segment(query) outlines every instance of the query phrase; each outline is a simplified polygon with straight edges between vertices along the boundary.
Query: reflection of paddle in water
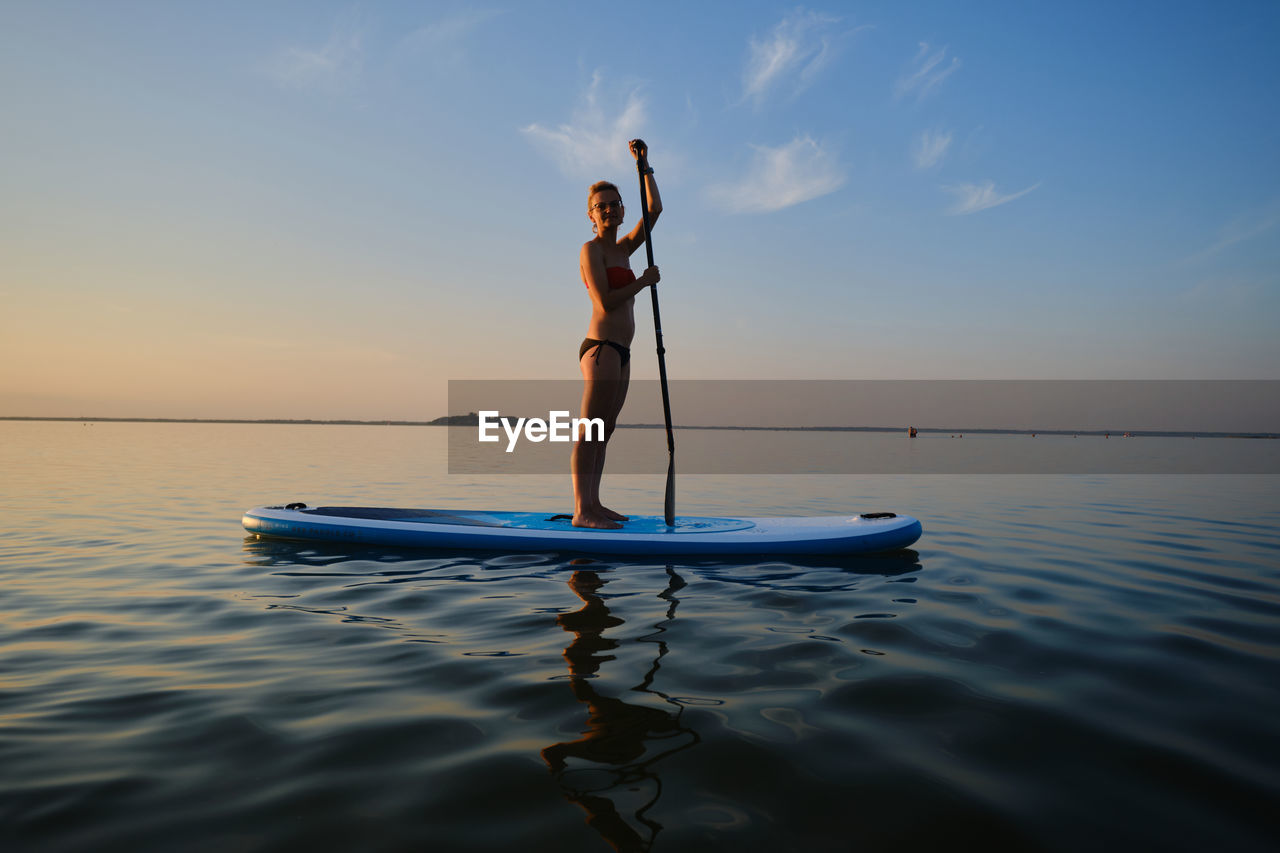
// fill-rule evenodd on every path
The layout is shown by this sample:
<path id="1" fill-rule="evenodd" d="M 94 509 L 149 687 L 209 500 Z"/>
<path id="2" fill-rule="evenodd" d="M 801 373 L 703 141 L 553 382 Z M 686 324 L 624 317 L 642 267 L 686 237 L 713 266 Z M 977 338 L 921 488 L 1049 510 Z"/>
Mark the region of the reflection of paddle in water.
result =
<path id="1" fill-rule="evenodd" d="M 617 698 L 599 695 L 591 681 L 604 662 L 615 658 L 606 653 L 618 647 L 617 641 L 603 637 L 604 630 L 622 625 L 624 621 L 612 615 L 597 591 L 608 582 L 592 571 L 576 571 L 568 585 L 585 603 L 580 610 L 557 617 L 557 624 L 576 635 L 565 651 L 574 696 L 589 707 L 588 725 L 581 739 L 549 745 L 540 755 L 557 776 L 568 800 L 582 807 L 588 814 L 587 822 L 617 851 L 649 851 L 663 825 L 645 816 L 661 796 L 661 781 L 653 766 L 662 758 L 700 742 L 697 733 L 679 723 L 683 707 L 665 694 L 651 688 L 668 647 L 660 637 L 667 629 L 660 622 L 653 633 L 639 639 L 657 644 L 659 654 L 634 691 L 656 695 L 676 709 L 674 713 L 662 708 L 627 703 Z M 674 595 L 686 583 L 668 566 L 669 586 L 660 596 L 669 602 L 665 620 L 673 620 L 678 602 Z M 641 792 L 639 807 L 629 808 L 623 802 L 636 799 L 637 792 Z"/>

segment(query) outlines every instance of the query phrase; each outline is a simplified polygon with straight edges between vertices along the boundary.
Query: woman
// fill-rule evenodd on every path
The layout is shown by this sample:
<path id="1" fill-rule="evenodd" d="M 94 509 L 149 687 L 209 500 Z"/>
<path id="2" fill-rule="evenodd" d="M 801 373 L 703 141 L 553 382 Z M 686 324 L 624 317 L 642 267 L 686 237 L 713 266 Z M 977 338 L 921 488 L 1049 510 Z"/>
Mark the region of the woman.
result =
<path id="1" fill-rule="evenodd" d="M 585 384 L 579 418 L 603 420 L 605 426 L 604 441 L 577 440 L 574 445 L 571 464 L 574 493 L 574 526 L 616 530 L 628 518 L 603 506 L 599 494 L 607 444 L 625 400 L 630 372 L 630 345 L 635 333 L 634 296 L 646 287 L 655 285 L 661 279 L 657 267 L 649 267 L 638 279 L 630 269 L 629 257 L 645 243 L 643 220 L 624 236 L 618 236 L 625 212 L 617 186 L 601 180 L 589 189 L 588 212 L 596 237 L 584 244 L 580 253 L 580 272 L 593 304 L 587 336 L 580 347 L 579 360 Z M 650 227 L 656 222 L 662 207 L 644 141 L 636 139 L 628 145 L 645 177 Z"/>

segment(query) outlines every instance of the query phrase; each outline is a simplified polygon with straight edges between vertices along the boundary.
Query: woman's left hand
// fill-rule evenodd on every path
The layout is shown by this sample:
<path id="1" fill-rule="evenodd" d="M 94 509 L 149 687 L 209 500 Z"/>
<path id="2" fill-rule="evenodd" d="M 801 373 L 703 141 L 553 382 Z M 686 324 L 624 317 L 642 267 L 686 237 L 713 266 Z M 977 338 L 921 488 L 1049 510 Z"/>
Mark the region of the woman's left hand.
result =
<path id="1" fill-rule="evenodd" d="M 633 139 L 628 144 L 630 150 L 634 158 L 638 161 L 643 162 L 647 161 L 647 144 L 641 139 Z"/>

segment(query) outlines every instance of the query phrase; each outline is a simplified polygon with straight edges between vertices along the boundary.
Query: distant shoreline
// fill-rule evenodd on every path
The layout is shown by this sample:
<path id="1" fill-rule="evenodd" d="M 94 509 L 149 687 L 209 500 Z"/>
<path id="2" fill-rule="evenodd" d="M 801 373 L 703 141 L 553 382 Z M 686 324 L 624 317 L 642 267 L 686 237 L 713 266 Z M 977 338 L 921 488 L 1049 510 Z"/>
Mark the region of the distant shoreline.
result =
<path id="1" fill-rule="evenodd" d="M 447 416 L 428 421 L 334 419 L 326 420 L 304 419 L 149 418 L 133 417 L 78 417 L 0 416 L 0 421 L 43 422 L 211 424 L 278 425 L 423 426 L 476 426 L 479 422 L 472 416 Z M 918 433 L 961 435 L 1022 435 L 1144 437 L 1235 438 L 1254 439 L 1278 439 L 1280 433 L 1135 430 L 1093 430 L 915 427 Z M 906 433 L 908 427 L 862 426 L 725 426 L 677 425 L 676 430 L 722 430 L 745 431 Z M 665 424 L 617 424 L 621 429 L 665 429 Z"/>

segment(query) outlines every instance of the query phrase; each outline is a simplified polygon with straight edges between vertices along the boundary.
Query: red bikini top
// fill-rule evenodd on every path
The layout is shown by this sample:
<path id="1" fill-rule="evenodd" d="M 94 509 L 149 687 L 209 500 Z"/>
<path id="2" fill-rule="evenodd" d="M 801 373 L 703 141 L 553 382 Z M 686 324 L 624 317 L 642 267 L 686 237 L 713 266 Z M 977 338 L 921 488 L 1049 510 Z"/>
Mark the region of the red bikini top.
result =
<path id="1" fill-rule="evenodd" d="M 608 283 L 611 290 L 615 290 L 620 289 L 637 280 L 634 273 L 631 269 L 623 267 L 607 267 L 606 272 Z M 587 286 L 585 282 L 583 286 Z"/>

